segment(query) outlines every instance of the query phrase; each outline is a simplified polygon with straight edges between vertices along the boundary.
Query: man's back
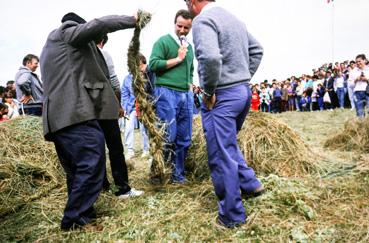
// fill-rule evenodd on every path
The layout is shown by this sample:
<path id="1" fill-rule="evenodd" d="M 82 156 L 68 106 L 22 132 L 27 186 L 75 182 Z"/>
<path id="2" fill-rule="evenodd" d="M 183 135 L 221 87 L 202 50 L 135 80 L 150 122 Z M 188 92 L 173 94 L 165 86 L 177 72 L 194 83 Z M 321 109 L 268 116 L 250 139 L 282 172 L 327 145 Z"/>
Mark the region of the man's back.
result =
<path id="1" fill-rule="evenodd" d="M 246 80 L 250 80 L 259 65 L 263 50 L 260 45 L 247 31 L 246 26 L 233 15 L 224 9 L 219 7 L 213 7 L 203 12 L 194 19 L 193 30 L 194 40 L 196 49 L 197 57 L 199 61 L 199 76 L 205 78 L 199 82 L 218 82 L 217 87 L 227 86 L 241 82 Z M 208 92 L 213 93 L 213 89 Z M 202 60 L 206 60 L 205 64 Z"/>
<path id="2" fill-rule="evenodd" d="M 66 21 L 57 29 L 50 33 L 41 55 L 41 68 L 44 84 L 45 98 L 44 133 L 54 132 L 65 127 L 82 122 L 94 119 L 118 119 L 118 114 L 119 105 L 115 97 L 109 81 L 109 75 L 107 66 L 102 55 L 98 50 L 93 40 L 100 36 L 101 32 L 109 30 L 110 32 L 121 29 L 135 26 L 135 21 L 133 17 L 115 16 L 116 15 L 93 20 L 85 24 L 79 24 L 73 21 Z"/>

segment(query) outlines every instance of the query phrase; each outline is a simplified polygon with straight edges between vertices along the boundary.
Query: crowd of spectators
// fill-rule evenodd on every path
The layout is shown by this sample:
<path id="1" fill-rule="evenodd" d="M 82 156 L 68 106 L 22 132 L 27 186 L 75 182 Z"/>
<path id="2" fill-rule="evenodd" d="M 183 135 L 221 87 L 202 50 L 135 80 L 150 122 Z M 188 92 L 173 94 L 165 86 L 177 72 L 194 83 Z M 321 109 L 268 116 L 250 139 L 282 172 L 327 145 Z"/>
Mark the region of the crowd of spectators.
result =
<path id="1" fill-rule="evenodd" d="M 356 89 L 360 80 L 363 79 L 365 84 L 364 91 L 366 90 L 367 80 L 368 75 L 365 75 L 369 68 L 365 55 L 361 54 L 356 57 L 356 60 L 324 64 L 320 67 L 312 70 L 312 74 L 302 74 L 300 77 L 292 76 L 282 81 L 278 81 L 274 78 L 271 83 L 266 80 L 259 84 L 252 85 L 252 99 L 251 110 L 256 111 L 278 113 L 289 111 L 317 111 L 349 108 L 354 110 L 358 103 L 356 97 L 358 92 L 363 92 Z M 364 63 L 363 68 L 358 65 L 362 60 Z M 368 107 L 368 99 L 365 99 L 366 105 Z M 364 96 L 369 97 L 369 94 L 364 94 Z M 364 114 L 357 114 L 361 117 Z M 360 77 L 356 77 L 358 72 Z"/>
<path id="2" fill-rule="evenodd" d="M 303 74 L 300 76 L 293 76 L 281 81 L 274 79 L 270 82 L 268 80 L 252 86 L 252 93 L 251 110 L 256 111 L 275 113 L 279 113 L 289 111 L 299 111 L 303 112 L 310 111 L 317 111 L 349 108 L 353 111 L 357 105 L 355 102 L 355 87 L 357 85 L 355 73 L 360 73 L 365 76 L 365 73 L 369 72 L 368 60 L 366 59 L 365 55 L 361 54 L 355 60 L 324 64 L 318 68 L 312 70 L 311 74 Z M 11 80 L 6 83 L 6 87 L 0 86 L 0 103 L 3 104 L 0 108 L 0 122 L 18 117 L 20 113 L 21 103 L 17 100 L 15 82 Z M 369 108 L 369 94 L 365 94 L 364 105 Z M 358 59 L 364 61 L 364 68 L 357 67 Z M 358 116 L 361 117 L 365 116 L 364 112 L 357 109 Z M 359 103 L 359 106 L 363 104 Z"/>

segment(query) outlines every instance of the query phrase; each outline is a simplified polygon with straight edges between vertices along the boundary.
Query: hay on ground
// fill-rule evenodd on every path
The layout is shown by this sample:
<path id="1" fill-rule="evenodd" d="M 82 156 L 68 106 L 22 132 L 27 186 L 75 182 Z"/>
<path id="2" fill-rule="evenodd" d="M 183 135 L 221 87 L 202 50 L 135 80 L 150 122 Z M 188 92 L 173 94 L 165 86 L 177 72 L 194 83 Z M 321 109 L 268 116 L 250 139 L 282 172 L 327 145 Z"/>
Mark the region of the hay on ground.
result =
<path id="1" fill-rule="evenodd" d="M 27 117 L 8 121 L 0 124 L 0 192 L 0 216 L 2 216 L 15 211 L 26 203 L 44 195 L 64 181 L 62 171 L 59 165 L 55 150 L 52 144 L 44 141 L 42 130 L 41 119 L 37 117 Z"/>
<path id="2" fill-rule="evenodd" d="M 336 150 L 355 151 L 363 152 L 364 153 L 368 153 L 369 149 L 369 118 L 364 119 L 355 119 L 347 121 L 344 125 L 344 129 L 339 131 L 339 132 L 326 140 L 324 144 L 324 147 Z"/>
<path id="3" fill-rule="evenodd" d="M 270 115 L 263 113 L 250 113 L 243 127 L 238 135 L 238 142 L 241 150 L 246 158 L 248 165 L 254 169 L 257 174 L 275 174 L 281 176 L 302 176 L 318 172 L 320 169 L 316 162 L 319 158 L 315 155 L 303 141 L 300 136 L 285 124 L 276 119 Z M 192 177 L 198 179 L 202 179 L 208 177 L 209 171 L 207 164 L 206 144 L 201 125 L 201 119 L 198 118 L 194 120 L 192 143 L 187 162 L 187 169 Z"/>

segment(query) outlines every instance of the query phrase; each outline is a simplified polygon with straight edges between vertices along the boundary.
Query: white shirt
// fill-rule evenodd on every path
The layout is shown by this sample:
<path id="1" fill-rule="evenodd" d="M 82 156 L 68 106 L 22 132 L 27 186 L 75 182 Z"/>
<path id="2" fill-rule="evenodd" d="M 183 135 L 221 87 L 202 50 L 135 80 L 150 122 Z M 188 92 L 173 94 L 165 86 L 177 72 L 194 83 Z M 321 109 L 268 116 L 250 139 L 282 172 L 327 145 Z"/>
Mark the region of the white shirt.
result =
<path id="1" fill-rule="evenodd" d="M 355 85 L 354 78 L 353 76 L 355 68 L 353 69 L 349 69 L 349 73 L 347 83 L 348 83 L 348 87 L 351 89 L 354 89 Z"/>
<path id="2" fill-rule="evenodd" d="M 369 78 L 369 68 L 367 67 L 363 68 L 365 69 L 360 69 L 357 67 L 353 70 L 352 71 L 352 77 L 354 81 L 359 77 L 360 77 L 363 72 L 365 76 L 367 78 Z M 359 91 L 364 91 L 366 90 L 367 82 L 365 81 L 356 81 L 355 84 L 354 92 Z"/>
<path id="3" fill-rule="evenodd" d="M 336 77 L 334 82 L 334 86 L 335 90 L 338 88 L 344 88 L 344 77 L 342 76 L 340 77 Z"/>

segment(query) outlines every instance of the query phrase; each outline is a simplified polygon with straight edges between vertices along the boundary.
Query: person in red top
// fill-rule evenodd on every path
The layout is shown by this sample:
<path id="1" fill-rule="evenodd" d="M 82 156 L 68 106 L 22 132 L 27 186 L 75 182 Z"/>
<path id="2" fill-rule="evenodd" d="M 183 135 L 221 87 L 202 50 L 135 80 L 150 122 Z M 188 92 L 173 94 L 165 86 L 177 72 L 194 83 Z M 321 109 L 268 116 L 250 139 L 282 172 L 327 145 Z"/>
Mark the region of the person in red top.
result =
<path id="1" fill-rule="evenodd" d="M 251 110 L 254 111 L 258 112 L 259 110 L 260 101 L 260 97 L 257 89 L 255 88 L 257 87 L 253 87 L 252 93 L 251 104 Z"/>
<path id="2" fill-rule="evenodd" d="M 2 122 L 8 120 L 8 117 L 6 116 L 8 112 L 8 108 L 5 104 L 1 103 L 0 104 L 0 122 Z"/>

